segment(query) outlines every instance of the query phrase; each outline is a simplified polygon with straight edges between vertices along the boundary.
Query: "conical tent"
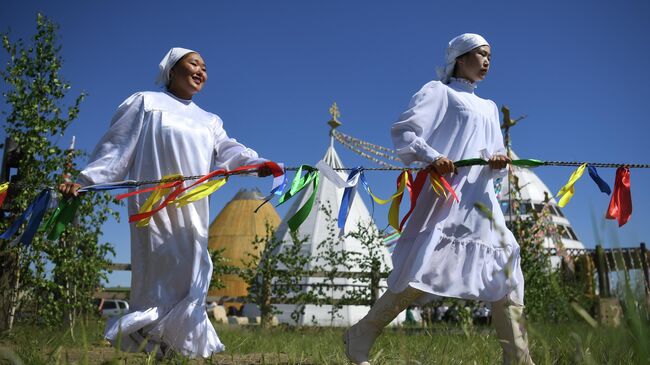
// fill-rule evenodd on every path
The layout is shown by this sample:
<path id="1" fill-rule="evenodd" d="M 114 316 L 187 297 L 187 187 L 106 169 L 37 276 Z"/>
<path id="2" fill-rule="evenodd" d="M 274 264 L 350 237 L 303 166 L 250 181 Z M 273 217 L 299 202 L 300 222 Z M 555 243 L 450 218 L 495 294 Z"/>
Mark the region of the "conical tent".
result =
<path id="1" fill-rule="evenodd" d="M 298 231 L 298 237 L 308 237 L 308 241 L 303 244 L 302 253 L 316 259 L 319 252 L 318 244 L 328 237 L 327 217 L 322 208 L 328 206 L 334 219 L 337 215 L 344 190 L 336 187 L 333 183 L 321 175 L 314 205 L 311 212 Z M 369 306 L 353 305 L 345 305 L 333 317 L 331 305 L 307 305 L 297 324 L 301 325 L 348 326 L 354 324 L 368 312 Z M 356 229 L 358 224 L 370 225 L 375 226 L 367 208 L 358 193 L 352 202 L 344 230 L 346 232 Z M 288 244 L 293 241 L 286 221 L 296 213 L 305 203 L 312 193 L 312 188 L 310 187 L 301 192 L 295 199 L 275 235 L 284 241 L 284 245 Z M 335 249 L 350 252 L 356 252 L 367 256 L 368 250 L 356 239 L 347 237 L 342 239 Z M 330 298 L 339 299 L 344 291 L 357 287 L 361 284 L 358 280 L 349 278 L 338 278 L 333 282 L 342 288 L 342 291 L 330 291 Z M 331 143 L 323 159 L 331 168 L 343 168 L 342 162 Z M 295 324 L 296 322 L 289 316 L 296 307 L 292 305 L 278 305 L 277 307 L 282 313 L 278 315 L 278 319 L 282 322 Z M 390 270 L 392 265 L 388 252 L 381 247 L 383 264 Z M 303 284 L 314 284 L 326 282 L 324 278 L 317 277 L 304 278 Z M 348 176 L 344 173 L 338 173 L 344 179 Z M 380 287 L 385 288 L 385 281 L 381 281 Z M 325 266 L 323 270 L 330 270 L 331 266 Z M 339 267 L 340 271 L 345 271 L 344 267 Z"/>
<path id="2" fill-rule="evenodd" d="M 243 267 L 242 260 L 248 260 L 247 253 L 257 254 L 265 248 L 261 245 L 256 250 L 252 244 L 256 236 L 262 237 L 266 236 L 266 223 L 274 229 L 280 224 L 280 217 L 271 204 L 265 204 L 255 214 L 255 210 L 262 202 L 264 198 L 258 189 L 249 190 L 241 189 L 223 209 L 210 225 L 209 230 L 209 251 L 224 249 L 222 256 L 229 260 L 229 264 L 238 267 Z M 221 289 L 210 290 L 208 296 L 213 297 L 244 297 L 248 294 L 246 282 L 237 275 L 223 275 L 222 280 L 226 286 Z"/>

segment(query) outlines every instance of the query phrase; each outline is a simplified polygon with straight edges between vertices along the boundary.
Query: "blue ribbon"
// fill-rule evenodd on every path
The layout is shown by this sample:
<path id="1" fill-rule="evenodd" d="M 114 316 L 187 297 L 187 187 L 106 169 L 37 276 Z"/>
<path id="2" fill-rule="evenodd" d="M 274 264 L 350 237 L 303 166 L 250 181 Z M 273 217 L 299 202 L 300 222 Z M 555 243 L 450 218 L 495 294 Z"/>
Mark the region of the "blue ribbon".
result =
<path id="1" fill-rule="evenodd" d="M 14 221 L 7 231 L 0 235 L 0 238 L 5 239 L 9 239 L 14 236 L 20 227 L 27 219 L 29 216 L 29 221 L 20 239 L 21 243 L 26 246 L 30 245 L 43 218 L 49 204 L 51 197 L 51 193 L 49 189 L 44 189 L 27 208 L 18 219 Z"/>
<path id="2" fill-rule="evenodd" d="M 598 186 L 601 192 L 605 193 L 608 195 L 612 194 L 611 193 L 611 189 L 609 185 L 599 176 L 595 167 L 590 165 L 588 165 L 588 169 L 589 175 L 592 179 Z"/>
<path id="3" fill-rule="evenodd" d="M 365 174 L 362 170 L 360 173 L 360 181 L 368 194 L 371 198 L 370 200 L 372 205 L 371 212 L 371 218 L 374 219 L 374 213 L 375 207 L 370 188 L 365 178 Z"/>
<path id="4" fill-rule="evenodd" d="M 266 204 L 275 196 L 280 196 L 283 194 L 288 182 L 286 171 L 284 171 L 286 172 L 282 175 L 283 179 L 281 183 L 275 187 L 271 189 L 270 193 L 266 196 L 261 204 L 256 208 L 254 212 L 257 213 L 257 212 L 260 208 Z"/>
<path id="5" fill-rule="evenodd" d="M 342 230 L 345 226 L 348 216 L 350 208 L 356 192 L 356 186 L 355 186 L 345 188 L 341 202 L 339 210 L 338 221 L 338 228 Z M 362 167 L 357 167 L 350 172 L 347 178 L 347 182 L 349 182 L 358 174 L 362 172 Z"/>
<path id="6" fill-rule="evenodd" d="M 112 190 L 121 189 L 128 189 L 137 187 L 136 181 L 132 180 L 127 180 L 119 182 L 112 183 L 100 184 L 90 185 L 85 187 L 81 187 L 77 192 L 100 191 Z"/>

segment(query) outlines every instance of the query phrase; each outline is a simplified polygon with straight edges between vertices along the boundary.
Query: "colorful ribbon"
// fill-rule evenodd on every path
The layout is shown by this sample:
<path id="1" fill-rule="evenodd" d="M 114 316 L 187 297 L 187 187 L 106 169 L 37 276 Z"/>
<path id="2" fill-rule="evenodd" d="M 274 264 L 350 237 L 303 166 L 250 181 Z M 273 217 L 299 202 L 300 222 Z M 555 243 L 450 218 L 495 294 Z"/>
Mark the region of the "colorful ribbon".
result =
<path id="1" fill-rule="evenodd" d="M 44 226 L 44 230 L 48 233 L 47 238 L 50 240 L 57 240 L 65 229 L 73 220 L 80 205 L 81 201 L 77 196 L 73 198 L 65 199 L 60 203 Z"/>
<path id="2" fill-rule="evenodd" d="M 605 193 L 608 195 L 612 194 L 611 193 L 611 189 L 609 185 L 599 176 L 597 171 L 595 167 L 590 165 L 588 165 L 588 169 L 589 175 L 592 179 L 598 186 L 601 192 Z"/>
<path id="3" fill-rule="evenodd" d="M 276 206 L 279 206 L 290 199 L 306 187 L 311 183 L 313 187 L 312 192 L 306 203 L 287 221 L 287 223 L 290 229 L 295 232 L 306 219 L 311 211 L 315 198 L 319 183 L 319 171 L 315 168 L 308 165 L 301 165 L 298 169 L 294 178 L 291 184 L 290 190 L 285 193 L 280 197 L 279 202 Z M 301 174 L 304 169 L 306 172 L 304 176 Z"/>
<path id="4" fill-rule="evenodd" d="M 557 197 L 561 197 L 558 203 L 558 207 L 565 207 L 567 203 L 571 200 L 575 192 L 575 184 L 580 178 L 583 174 L 587 164 L 585 163 L 580 166 L 574 171 L 570 177 L 568 182 L 560 190 L 557 195 Z"/>
<path id="5" fill-rule="evenodd" d="M 152 204 L 145 203 L 139 213 L 129 216 L 129 222 L 139 222 L 137 227 L 142 227 L 147 225 L 151 216 L 164 208 L 176 200 L 182 193 L 194 188 L 217 176 L 226 176 L 254 171 L 264 167 L 268 168 L 274 177 L 278 177 L 285 173 L 283 169 L 276 163 L 269 161 L 259 164 L 242 166 L 238 168 L 228 171 L 223 169 L 213 171 L 205 175 L 187 187 L 182 187 L 183 181 L 181 180 L 174 181 L 167 183 L 162 183 L 155 187 L 140 190 L 120 195 L 115 198 L 119 199 L 151 191 L 155 192 L 148 198 L 152 199 Z M 199 195 L 208 192 L 213 189 L 215 191 L 220 187 L 218 183 L 213 183 L 197 192 Z M 166 193 L 170 194 L 155 208 L 151 209 L 153 205 L 163 197 Z M 178 175 L 168 175 L 162 179 L 167 180 L 174 178 L 183 178 Z M 173 191 L 169 192 L 172 187 Z"/>
<path id="6" fill-rule="evenodd" d="M 27 225 L 20 239 L 21 243 L 26 246 L 30 245 L 48 207 L 51 197 L 51 191 L 48 189 L 44 189 L 38 195 L 21 215 L 12 224 L 0 237 L 3 239 L 10 239 L 18 230 L 23 223 L 29 218 Z"/>
<path id="7" fill-rule="evenodd" d="M 519 159 L 517 160 L 513 160 L 509 163 L 514 166 L 531 168 L 541 166 L 545 164 L 543 161 L 535 159 Z M 488 165 L 488 161 L 484 159 L 480 158 L 473 158 L 471 159 L 467 159 L 461 160 L 454 162 L 454 167 L 462 167 L 480 165 Z"/>
<path id="8" fill-rule="evenodd" d="M 412 185 L 406 187 L 409 188 L 411 201 L 410 208 L 409 210 L 402 219 L 399 226 L 399 232 L 402 232 L 403 227 L 415 208 L 417 200 L 420 194 L 427 179 L 428 175 L 425 170 L 420 170 L 417 174 L 415 179 Z"/>
<path id="9" fill-rule="evenodd" d="M 154 211 L 154 205 L 162 200 L 167 194 L 168 198 L 164 200 L 158 207 L 158 208 L 162 207 L 165 202 L 165 206 L 175 199 L 180 194 L 179 189 L 184 181 L 178 180 L 175 181 L 159 183 L 156 187 L 144 189 L 126 194 L 118 195 L 117 200 L 122 199 L 125 197 L 143 193 L 149 191 L 153 191 L 151 195 L 147 198 L 139 210 L 138 214 L 130 216 L 129 222 L 137 222 L 136 227 L 144 227 L 149 224 L 152 214 L 146 214 Z M 162 180 L 180 179 L 183 175 L 175 174 L 163 176 Z M 172 194 L 168 195 L 170 190 L 175 187 L 173 198 L 169 199 Z M 139 219 L 132 219 L 136 216 L 143 217 Z"/>
<path id="10" fill-rule="evenodd" d="M 350 172 L 346 181 L 350 186 L 346 187 L 344 191 L 340 205 L 338 217 L 338 229 L 344 229 L 348 216 L 352 203 L 356 194 L 356 189 L 362 169 L 359 166 Z"/>
<path id="11" fill-rule="evenodd" d="M 606 215 L 606 219 L 617 219 L 620 227 L 627 223 L 631 216 L 632 210 L 631 189 L 630 172 L 628 167 L 619 167 L 616 172 L 616 175 L 614 188 Z"/>
<path id="12" fill-rule="evenodd" d="M 8 192 L 9 184 L 10 183 L 6 182 L 1 184 L 0 185 L 0 208 L 2 205 L 3 204 Z"/>
<path id="13" fill-rule="evenodd" d="M 447 191 L 451 194 L 458 203 L 459 199 L 455 191 L 443 176 L 439 175 L 436 171 L 432 170 L 429 173 L 432 186 L 435 192 L 439 195 L 444 195 L 447 199 Z"/>
<path id="14" fill-rule="evenodd" d="M 268 195 L 264 198 L 263 202 L 256 208 L 254 212 L 257 213 L 260 208 L 266 204 L 275 196 L 281 196 L 284 192 L 285 189 L 288 182 L 286 172 L 284 172 L 282 164 L 277 164 L 282 170 L 282 175 L 278 176 L 274 176 L 271 190 Z"/>
<path id="15" fill-rule="evenodd" d="M 409 170 L 405 170 L 401 172 L 397 179 L 397 190 L 393 197 L 389 210 L 388 221 L 390 226 L 399 231 L 400 230 L 399 219 L 399 210 L 400 206 L 403 196 L 404 191 L 407 187 L 412 181 L 412 176 Z M 378 201 L 379 204 L 383 204 L 382 203 Z"/>
<path id="16" fill-rule="evenodd" d="M 211 194 L 215 192 L 227 183 L 228 177 L 224 177 L 216 180 L 212 180 L 205 183 L 196 187 L 182 196 L 174 200 L 169 204 L 174 204 L 178 207 L 181 207 L 196 201 L 207 197 Z"/>

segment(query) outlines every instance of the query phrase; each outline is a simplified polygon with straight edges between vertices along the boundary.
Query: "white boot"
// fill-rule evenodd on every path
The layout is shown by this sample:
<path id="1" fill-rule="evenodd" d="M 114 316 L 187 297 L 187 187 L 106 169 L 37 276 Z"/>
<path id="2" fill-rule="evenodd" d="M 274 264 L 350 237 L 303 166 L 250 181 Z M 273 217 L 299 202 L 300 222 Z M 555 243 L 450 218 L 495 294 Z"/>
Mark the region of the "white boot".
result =
<path id="1" fill-rule="evenodd" d="M 409 287 L 402 292 L 397 294 L 393 293 L 388 290 L 376 301 L 366 316 L 357 323 L 348 329 L 344 334 L 345 353 L 349 360 L 358 365 L 369 365 L 369 352 L 376 339 L 380 334 L 384 327 L 390 323 L 396 316 L 415 300 L 423 294 L 423 292 L 413 288 Z"/>
<path id="2" fill-rule="evenodd" d="M 503 363 L 506 365 L 514 364 L 519 365 L 534 365 L 529 353 L 528 344 L 528 340 L 523 315 L 523 306 L 512 303 L 507 296 L 496 302 L 492 303 L 492 320 L 495 326 L 498 337 L 503 350 Z"/>

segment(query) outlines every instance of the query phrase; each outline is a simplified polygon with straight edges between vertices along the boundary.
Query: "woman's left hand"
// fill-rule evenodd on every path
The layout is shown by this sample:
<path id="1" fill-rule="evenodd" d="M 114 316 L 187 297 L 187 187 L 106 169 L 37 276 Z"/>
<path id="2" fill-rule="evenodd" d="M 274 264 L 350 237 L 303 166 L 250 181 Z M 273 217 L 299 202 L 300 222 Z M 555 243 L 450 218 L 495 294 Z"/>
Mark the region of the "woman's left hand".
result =
<path id="1" fill-rule="evenodd" d="M 488 162 L 489 166 L 493 169 L 501 169 L 506 168 L 507 164 L 511 162 L 511 159 L 504 155 L 494 155 Z"/>
<path id="2" fill-rule="evenodd" d="M 265 177 L 271 175 L 272 175 L 272 170 L 267 166 L 260 166 L 257 171 L 258 177 Z"/>

